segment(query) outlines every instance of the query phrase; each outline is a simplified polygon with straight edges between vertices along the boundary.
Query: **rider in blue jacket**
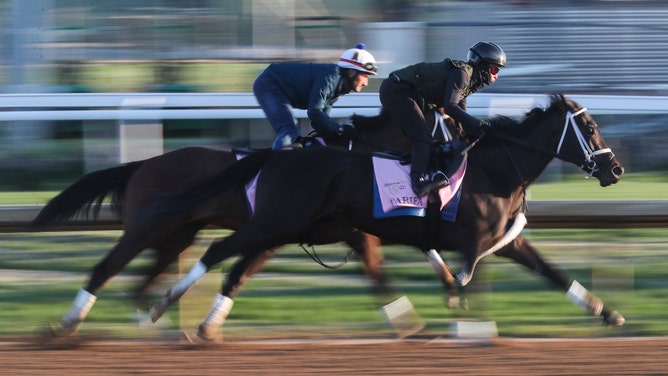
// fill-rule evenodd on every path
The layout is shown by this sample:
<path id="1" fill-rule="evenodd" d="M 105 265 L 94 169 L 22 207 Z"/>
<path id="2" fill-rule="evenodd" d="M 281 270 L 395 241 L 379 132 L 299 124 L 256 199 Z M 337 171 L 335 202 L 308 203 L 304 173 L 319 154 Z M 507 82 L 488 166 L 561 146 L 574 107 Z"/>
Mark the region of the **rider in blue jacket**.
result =
<path id="1" fill-rule="evenodd" d="M 337 64 L 326 64 L 299 62 L 272 63 L 256 79 L 253 86 L 255 96 L 277 135 L 272 147 L 275 150 L 290 148 L 299 135 L 299 124 L 292 112 L 293 108 L 306 109 L 313 128 L 320 134 L 326 136 L 351 136 L 355 133 L 354 128 L 340 125 L 329 116 L 333 104 L 342 96 L 352 91 L 359 92 L 368 84 L 369 76 L 376 74 L 377 69 L 375 59 L 365 48 L 363 44 L 358 44 L 355 48 L 344 51 Z"/>

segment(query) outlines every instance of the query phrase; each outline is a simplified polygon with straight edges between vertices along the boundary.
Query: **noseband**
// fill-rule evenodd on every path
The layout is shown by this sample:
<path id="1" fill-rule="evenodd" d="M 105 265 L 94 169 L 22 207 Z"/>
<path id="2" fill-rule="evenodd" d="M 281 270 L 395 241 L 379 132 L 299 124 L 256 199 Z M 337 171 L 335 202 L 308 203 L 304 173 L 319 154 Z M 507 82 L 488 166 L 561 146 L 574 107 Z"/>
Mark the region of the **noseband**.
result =
<path id="1" fill-rule="evenodd" d="M 596 162 L 593 158 L 594 157 L 601 154 L 609 153 L 614 156 L 610 148 L 605 148 L 593 151 L 589 146 L 585 138 L 576 123 L 575 117 L 587 111 L 587 107 L 584 107 L 574 113 L 568 112 L 566 116 L 565 122 L 561 138 L 556 150 L 557 157 L 561 156 L 560 152 L 568 129 L 570 124 L 576 137 L 584 155 L 585 161 L 580 167 L 589 174 L 587 177 L 592 177 L 595 172 L 599 170 L 599 168 Z"/>

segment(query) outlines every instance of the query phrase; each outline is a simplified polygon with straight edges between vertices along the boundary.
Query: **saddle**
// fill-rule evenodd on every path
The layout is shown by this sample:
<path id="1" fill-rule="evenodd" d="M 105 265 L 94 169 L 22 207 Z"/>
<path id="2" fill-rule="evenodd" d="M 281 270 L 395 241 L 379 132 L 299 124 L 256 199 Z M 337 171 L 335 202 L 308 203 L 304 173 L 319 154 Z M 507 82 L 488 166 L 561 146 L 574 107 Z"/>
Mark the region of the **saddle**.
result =
<path id="1" fill-rule="evenodd" d="M 465 152 L 467 145 L 462 141 L 456 139 L 446 142 L 434 140 L 431 145 L 430 158 L 428 168 L 428 175 L 443 174 L 449 179 L 457 172 L 465 161 L 467 156 Z M 384 158 L 397 160 L 403 165 L 408 165 L 412 162 L 410 153 L 406 154 L 398 154 L 387 152 L 374 152 L 372 155 Z"/>

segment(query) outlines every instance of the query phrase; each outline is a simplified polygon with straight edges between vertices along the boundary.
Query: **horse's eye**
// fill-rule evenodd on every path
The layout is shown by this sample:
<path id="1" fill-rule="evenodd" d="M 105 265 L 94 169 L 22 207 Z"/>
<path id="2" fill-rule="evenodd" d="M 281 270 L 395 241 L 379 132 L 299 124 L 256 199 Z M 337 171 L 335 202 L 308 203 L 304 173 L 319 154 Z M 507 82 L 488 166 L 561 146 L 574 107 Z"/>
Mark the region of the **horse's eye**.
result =
<path id="1" fill-rule="evenodd" d="M 583 125 L 583 127 L 588 135 L 592 135 L 595 134 L 596 125 L 595 123 L 587 122 Z"/>

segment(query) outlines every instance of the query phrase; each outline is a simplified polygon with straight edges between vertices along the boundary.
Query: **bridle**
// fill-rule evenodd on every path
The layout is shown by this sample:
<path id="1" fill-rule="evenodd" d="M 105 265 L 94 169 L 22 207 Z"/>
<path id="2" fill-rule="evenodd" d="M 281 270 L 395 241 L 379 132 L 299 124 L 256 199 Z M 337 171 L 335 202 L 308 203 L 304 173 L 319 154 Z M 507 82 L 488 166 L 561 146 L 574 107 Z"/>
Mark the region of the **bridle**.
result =
<path id="1" fill-rule="evenodd" d="M 589 146 L 585 138 L 577 125 L 575 118 L 580 115 L 586 112 L 587 108 L 584 107 L 575 112 L 568 111 L 566 115 L 561 138 L 557 146 L 556 151 L 535 145 L 495 131 L 494 137 L 516 144 L 528 149 L 540 152 L 570 163 L 577 165 L 588 174 L 586 178 L 592 177 L 599 169 L 597 162 L 593 158 L 599 155 L 609 153 L 614 156 L 610 148 L 604 148 L 597 150 L 592 150 Z M 584 161 L 574 157 L 560 153 L 569 127 L 572 128 L 584 156 Z"/>
<path id="2" fill-rule="evenodd" d="M 614 156 L 610 148 L 603 148 L 595 151 L 590 148 L 585 138 L 576 123 L 575 117 L 587 111 L 587 107 L 584 107 L 573 113 L 569 111 L 567 113 L 562 135 L 556 150 L 557 155 L 559 155 L 565 138 L 566 133 L 570 124 L 584 155 L 585 161 L 580 167 L 585 171 L 589 170 L 588 178 L 593 176 L 594 173 L 599 170 L 597 163 L 593 158 L 598 155 L 609 153 Z"/>

